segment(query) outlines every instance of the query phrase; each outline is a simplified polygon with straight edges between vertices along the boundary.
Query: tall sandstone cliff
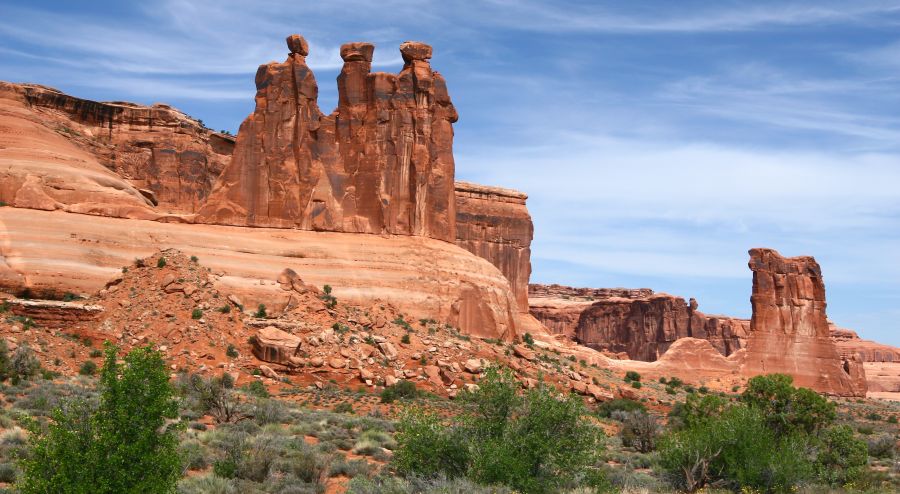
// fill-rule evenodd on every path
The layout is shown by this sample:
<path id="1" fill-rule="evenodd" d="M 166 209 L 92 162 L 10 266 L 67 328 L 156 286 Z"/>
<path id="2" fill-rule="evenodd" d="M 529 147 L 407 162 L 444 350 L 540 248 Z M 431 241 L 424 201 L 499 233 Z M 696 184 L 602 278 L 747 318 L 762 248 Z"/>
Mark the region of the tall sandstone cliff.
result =
<path id="1" fill-rule="evenodd" d="M 530 248 L 534 230 L 530 215 L 525 205 L 527 194 L 504 188 L 491 187 L 465 182 L 455 182 L 456 202 L 456 243 L 461 247 L 489 261 L 497 267 L 509 281 L 514 293 L 519 310 L 524 312 L 528 311 L 528 284 L 531 271 Z"/>
<path id="2" fill-rule="evenodd" d="M 313 73 L 307 65 L 308 45 L 300 35 L 292 35 L 286 40 L 291 53 L 284 62 L 261 65 L 256 75 L 256 109 L 241 125 L 232 160 L 221 175 L 207 203 L 200 209 L 196 221 L 204 223 L 327 231 L 425 236 L 455 242 L 454 163 L 452 153 L 453 124 L 458 116 L 450 100 L 444 79 L 430 68 L 431 47 L 422 43 L 406 42 L 400 48 L 405 64 L 400 74 L 370 73 L 374 45 L 367 43 L 347 43 L 340 48 L 344 64 L 338 79 L 339 104 L 335 113 L 325 116 L 317 105 L 318 87 Z"/>
<path id="3" fill-rule="evenodd" d="M 865 395 L 866 389 L 865 372 L 858 356 L 841 357 L 830 337 L 830 329 L 826 314 L 825 288 L 820 266 L 813 258 L 808 256 L 785 258 L 772 249 L 755 248 L 750 250 L 749 266 L 753 273 L 752 316 L 750 323 L 751 336 L 748 341 L 743 373 L 747 375 L 770 373 L 786 373 L 794 376 L 795 384 L 839 395 L 856 396 Z"/>

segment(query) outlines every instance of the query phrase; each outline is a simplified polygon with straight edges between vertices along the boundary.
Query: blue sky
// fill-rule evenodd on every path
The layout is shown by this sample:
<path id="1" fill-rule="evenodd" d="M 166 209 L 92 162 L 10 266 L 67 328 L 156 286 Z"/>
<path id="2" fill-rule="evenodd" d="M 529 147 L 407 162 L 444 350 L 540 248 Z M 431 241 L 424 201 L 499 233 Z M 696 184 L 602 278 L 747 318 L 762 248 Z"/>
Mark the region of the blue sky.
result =
<path id="1" fill-rule="evenodd" d="M 533 281 L 604 287 L 645 287 L 698 299 L 702 311 L 749 317 L 751 276 L 746 266 L 749 247 L 770 246 L 787 255 L 814 254 L 824 268 L 831 319 L 867 337 L 900 346 L 900 1 L 540 2 L 536 1 L 306 2 L 167 1 L 121 2 L 12 2 L 0 0 L 0 79 L 42 83 L 88 99 L 171 103 L 215 128 L 235 131 L 253 106 L 253 75 L 258 64 L 286 58 L 284 36 L 298 31 L 308 39 L 324 112 L 335 108 L 340 43 L 351 41 L 374 41 L 376 70 L 399 71 L 401 63 L 397 46 L 404 40 L 422 40 L 434 45 L 433 67 L 444 75 L 461 119 L 456 125 L 457 178 L 527 191 L 536 231 L 533 247 Z"/>

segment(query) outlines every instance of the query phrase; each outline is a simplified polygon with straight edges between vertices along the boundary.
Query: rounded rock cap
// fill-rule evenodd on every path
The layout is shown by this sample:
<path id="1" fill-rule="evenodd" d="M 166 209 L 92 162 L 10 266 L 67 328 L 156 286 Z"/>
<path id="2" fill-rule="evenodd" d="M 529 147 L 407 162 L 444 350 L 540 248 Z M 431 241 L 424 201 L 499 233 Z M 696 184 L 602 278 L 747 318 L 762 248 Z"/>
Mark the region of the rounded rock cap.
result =
<path id="1" fill-rule="evenodd" d="M 432 58 L 432 47 L 426 43 L 414 41 L 405 41 L 400 46 L 400 50 L 404 61 L 409 62 L 419 60 L 426 60 Z"/>
<path id="2" fill-rule="evenodd" d="M 340 56 L 345 62 L 358 61 L 362 61 L 371 62 L 373 58 L 374 48 L 373 43 L 361 42 L 344 43 L 340 49 Z"/>
<path id="3" fill-rule="evenodd" d="M 307 56 L 309 52 L 308 44 L 304 37 L 298 34 L 292 34 L 287 37 L 286 40 L 289 49 L 292 54 L 296 53 L 302 56 Z"/>

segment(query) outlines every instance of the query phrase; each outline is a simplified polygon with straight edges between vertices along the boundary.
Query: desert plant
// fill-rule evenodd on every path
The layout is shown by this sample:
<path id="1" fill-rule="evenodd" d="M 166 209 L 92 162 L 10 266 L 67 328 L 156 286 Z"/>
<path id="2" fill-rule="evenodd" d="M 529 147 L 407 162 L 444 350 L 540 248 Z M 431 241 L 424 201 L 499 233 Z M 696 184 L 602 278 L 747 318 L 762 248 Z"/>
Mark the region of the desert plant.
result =
<path id="1" fill-rule="evenodd" d="M 37 375 L 40 370 L 40 363 L 35 355 L 33 350 L 26 344 L 21 344 L 13 353 L 9 366 L 9 372 L 11 380 L 14 385 L 22 381 L 28 380 Z"/>
<path id="2" fill-rule="evenodd" d="M 203 316 L 203 311 L 199 308 L 194 308 L 191 313 L 191 318 L 195 320 L 200 320 Z"/>
<path id="3" fill-rule="evenodd" d="M 328 309 L 333 309 L 337 305 L 337 301 L 336 297 L 332 295 L 332 287 L 327 284 L 323 286 L 323 293 L 320 297 L 323 301 Z"/>
<path id="4" fill-rule="evenodd" d="M 254 314 L 254 317 L 259 318 L 264 318 L 268 317 L 266 309 L 266 306 L 263 304 L 259 304 L 257 310 Z"/>
<path id="5" fill-rule="evenodd" d="M 623 446 L 632 447 L 642 453 L 646 453 L 654 451 L 659 434 L 659 426 L 655 417 L 643 411 L 636 411 L 628 413 L 626 418 L 622 422 L 622 427 L 620 434 Z"/>
<path id="6" fill-rule="evenodd" d="M 391 403 L 398 399 L 413 399 L 419 396 L 419 392 L 412 381 L 401 380 L 392 386 L 388 386 L 381 392 L 380 396 L 382 403 Z"/>
<path id="7" fill-rule="evenodd" d="M 634 371 L 627 371 L 625 375 L 624 379 L 626 382 L 631 381 L 640 382 L 641 378 L 640 374 Z"/>
<path id="8" fill-rule="evenodd" d="M 84 401 L 71 400 L 55 411 L 46 431 L 36 424 L 32 425 L 31 454 L 22 461 L 23 479 L 17 487 L 24 493 L 101 493 L 174 492 L 176 482 L 181 473 L 181 460 L 177 448 L 177 426 L 169 421 L 177 417 L 178 404 L 174 397 L 167 370 L 160 354 L 148 347 L 133 350 L 126 355 L 123 363 L 118 363 L 116 347 L 109 345 L 106 351 L 106 358 L 99 381 L 100 400 L 96 408 Z"/>
<path id="9" fill-rule="evenodd" d="M 81 365 L 79 369 L 79 374 L 86 376 L 92 376 L 96 374 L 97 369 L 97 365 L 93 360 L 88 360 Z"/>
<path id="10" fill-rule="evenodd" d="M 230 357 L 231 358 L 236 358 L 240 355 L 236 347 L 232 344 L 228 344 L 228 345 L 226 349 L 226 356 Z"/>
<path id="11" fill-rule="evenodd" d="M 164 268 L 167 264 L 167 262 L 165 258 L 164 257 L 160 257 L 157 262 L 157 268 Z"/>

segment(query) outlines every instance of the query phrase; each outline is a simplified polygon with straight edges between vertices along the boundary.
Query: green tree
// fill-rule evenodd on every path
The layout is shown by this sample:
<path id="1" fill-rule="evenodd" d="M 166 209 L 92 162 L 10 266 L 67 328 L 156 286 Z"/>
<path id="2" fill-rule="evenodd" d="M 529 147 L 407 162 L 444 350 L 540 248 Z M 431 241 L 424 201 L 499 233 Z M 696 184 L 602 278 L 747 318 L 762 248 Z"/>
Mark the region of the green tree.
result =
<path id="1" fill-rule="evenodd" d="M 178 406 L 160 353 L 148 347 L 135 349 L 126 355 L 123 362 L 117 361 L 117 348 L 109 344 L 105 352 L 106 356 L 99 380 L 99 404 L 95 407 L 80 401 L 67 402 L 53 413 L 53 422 L 44 430 L 32 423 L 32 453 L 22 461 L 23 479 L 19 487 L 22 494 L 150 493 L 172 493 L 182 470 L 177 447 L 177 426 L 169 422 L 177 417 Z"/>
<path id="2" fill-rule="evenodd" d="M 817 466 L 819 477 L 822 481 L 832 485 L 843 485 L 859 478 L 863 473 L 866 467 L 868 459 L 868 447 L 867 443 L 854 437 L 852 428 L 846 425 L 839 425 L 824 430 L 821 435 L 820 452 L 817 459 Z"/>
<path id="3" fill-rule="evenodd" d="M 807 388 L 794 388 L 792 376 L 782 374 L 771 374 L 750 378 L 741 399 L 750 406 L 763 412 L 770 426 L 777 434 L 789 433 L 799 429 L 811 434 L 831 424 L 836 418 L 835 406 L 817 393 Z"/>

